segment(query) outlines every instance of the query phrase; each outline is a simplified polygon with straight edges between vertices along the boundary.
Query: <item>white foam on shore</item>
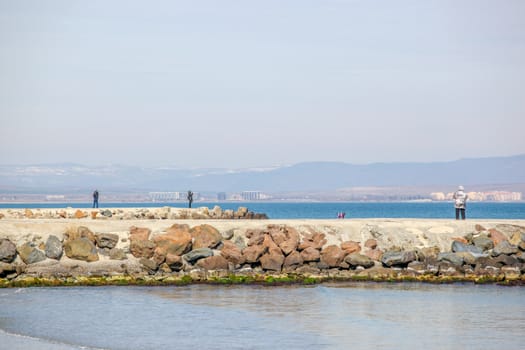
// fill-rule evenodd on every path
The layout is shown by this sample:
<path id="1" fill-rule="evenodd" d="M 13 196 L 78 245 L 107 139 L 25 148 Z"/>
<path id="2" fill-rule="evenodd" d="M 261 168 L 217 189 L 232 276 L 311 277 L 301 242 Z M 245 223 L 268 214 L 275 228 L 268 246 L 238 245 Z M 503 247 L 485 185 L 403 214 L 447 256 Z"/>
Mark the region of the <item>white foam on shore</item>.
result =
<path id="1" fill-rule="evenodd" d="M 73 345 L 35 337 L 13 333 L 0 329 L 0 349 L 19 350 L 106 350 L 108 349 L 90 347 L 77 345 Z"/>

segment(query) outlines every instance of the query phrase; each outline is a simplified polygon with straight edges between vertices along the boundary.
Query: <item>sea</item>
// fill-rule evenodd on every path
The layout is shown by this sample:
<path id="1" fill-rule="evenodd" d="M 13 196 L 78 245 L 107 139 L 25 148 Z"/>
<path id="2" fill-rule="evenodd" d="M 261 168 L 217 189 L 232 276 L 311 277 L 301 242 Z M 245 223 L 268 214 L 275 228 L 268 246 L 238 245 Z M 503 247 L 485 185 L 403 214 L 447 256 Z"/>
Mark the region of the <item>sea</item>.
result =
<path id="1" fill-rule="evenodd" d="M 245 285 L 240 286 L 206 285 L 143 287 L 139 286 L 13 288 L 0 290 L 0 350 L 71 350 L 88 349 L 127 350 L 160 349 L 401 349 L 423 348 L 427 350 L 456 349 L 523 349 L 523 335 L 525 331 L 525 286 L 476 285 L 471 283 L 444 284 L 352 282 L 312 285 L 273 286 Z M 439 202 L 338 202 L 334 203 L 196 202 L 193 207 L 220 205 L 223 209 L 236 209 L 241 205 L 276 219 L 335 218 L 339 212 L 346 212 L 346 219 L 361 218 L 454 218 L 453 203 Z M 473 202 L 468 205 L 467 219 L 525 219 L 525 203 L 505 203 Z M 90 203 L 4 204 L 0 208 L 90 208 Z M 186 203 L 101 203 L 100 208 L 131 207 L 185 207 Z"/>
<path id="2" fill-rule="evenodd" d="M 267 214 L 270 219 L 324 219 L 337 218 L 338 213 L 345 213 L 345 219 L 358 218 L 413 218 L 446 219 L 455 217 L 454 203 L 446 202 L 305 202 L 194 202 L 193 207 L 205 207 L 212 208 L 217 205 L 224 209 L 236 209 L 240 207 L 245 207 L 254 212 Z M 525 219 L 525 202 L 470 202 L 467 207 L 467 218 L 476 219 Z M 0 208 L 29 208 L 33 209 L 58 208 L 90 208 L 92 203 L 0 203 Z M 100 208 L 162 207 L 167 206 L 178 208 L 186 208 L 188 203 L 182 202 L 163 203 L 159 202 L 121 203 L 108 203 L 100 202 Z"/>

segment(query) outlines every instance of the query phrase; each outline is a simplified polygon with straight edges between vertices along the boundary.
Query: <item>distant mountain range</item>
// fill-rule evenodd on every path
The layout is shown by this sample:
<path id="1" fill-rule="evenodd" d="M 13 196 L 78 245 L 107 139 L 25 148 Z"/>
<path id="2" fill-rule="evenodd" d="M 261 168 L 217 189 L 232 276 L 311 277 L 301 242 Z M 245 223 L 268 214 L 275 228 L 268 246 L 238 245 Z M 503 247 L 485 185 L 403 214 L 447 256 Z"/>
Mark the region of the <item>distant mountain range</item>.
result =
<path id="1" fill-rule="evenodd" d="M 0 166 L 0 192 L 28 192 L 62 191 L 76 192 L 89 191 L 96 187 L 108 191 L 183 191 L 189 189 L 202 192 L 236 192 L 246 190 L 258 190 L 270 193 L 292 191 L 332 191 L 346 188 L 371 186 L 380 187 L 402 186 L 407 187 L 437 186 L 462 184 L 466 186 L 496 184 L 525 184 L 525 155 L 518 156 L 465 159 L 447 162 L 411 163 L 377 163 L 360 165 L 337 162 L 309 162 L 280 167 L 253 169 L 191 169 L 169 168 L 150 168 L 116 165 L 94 167 L 76 164 L 6 165 Z"/>

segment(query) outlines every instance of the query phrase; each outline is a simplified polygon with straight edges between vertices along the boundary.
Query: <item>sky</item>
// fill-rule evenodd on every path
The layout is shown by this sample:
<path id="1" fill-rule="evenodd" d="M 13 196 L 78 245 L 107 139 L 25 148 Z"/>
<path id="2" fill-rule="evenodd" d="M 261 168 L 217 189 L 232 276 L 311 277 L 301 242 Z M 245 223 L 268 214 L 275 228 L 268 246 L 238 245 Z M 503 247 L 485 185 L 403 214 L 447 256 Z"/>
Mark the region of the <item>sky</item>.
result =
<path id="1" fill-rule="evenodd" d="M 274 166 L 310 161 L 337 161 L 360 164 L 380 162 L 429 162 L 481 157 L 525 154 L 525 0 L 392 0 L 186 1 L 0 1 L 0 164 L 35 164 L 73 162 L 88 165 L 115 164 L 193 168 L 239 168 Z"/>

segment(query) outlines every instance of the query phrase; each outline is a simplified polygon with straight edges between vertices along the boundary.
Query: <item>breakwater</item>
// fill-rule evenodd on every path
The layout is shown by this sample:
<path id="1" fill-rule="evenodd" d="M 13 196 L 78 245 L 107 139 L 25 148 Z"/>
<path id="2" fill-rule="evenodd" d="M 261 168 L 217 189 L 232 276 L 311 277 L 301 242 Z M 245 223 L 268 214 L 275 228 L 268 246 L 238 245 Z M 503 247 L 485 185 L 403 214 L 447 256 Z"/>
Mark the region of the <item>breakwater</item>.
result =
<path id="1" fill-rule="evenodd" d="M 310 283 L 327 280 L 416 281 L 443 282 L 453 281 L 498 282 L 522 285 L 525 281 L 525 220 L 469 220 L 465 221 L 412 219 L 306 220 L 274 220 L 200 219 L 171 219 L 169 214 L 164 218 L 142 216 L 138 219 L 134 213 L 143 209 L 117 209 L 123 211 L 121 217 L 89 214 L 78 218 L 63 217 L 44 218 L 32 215 L 2 212 L 3 217 L 0 221 L 0 286 L 120 284 L 180 284 L 196 282 L 222 283 L 253 282 L 275 283 L 282 282 L 301 282 Z M 184 209 L 190 216 L 202 209 Z"/>

